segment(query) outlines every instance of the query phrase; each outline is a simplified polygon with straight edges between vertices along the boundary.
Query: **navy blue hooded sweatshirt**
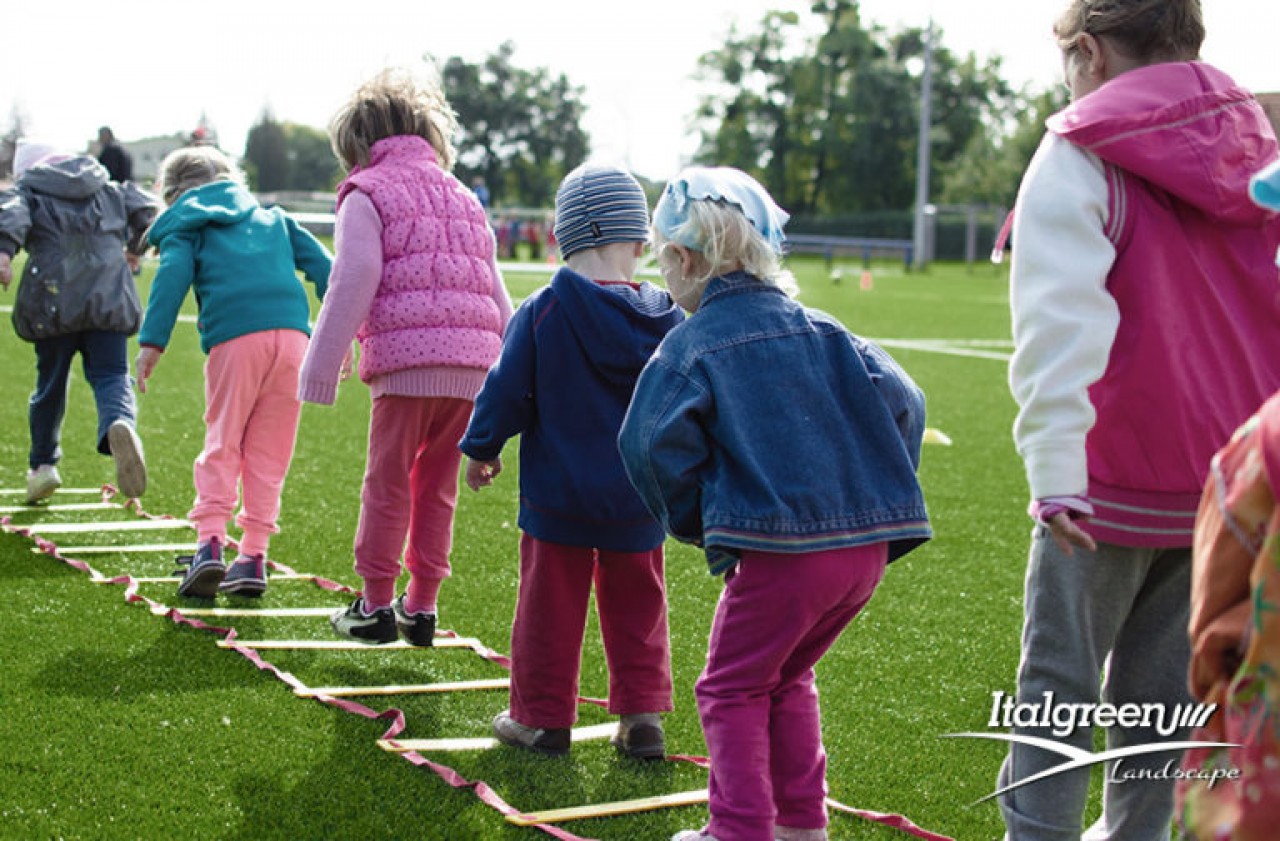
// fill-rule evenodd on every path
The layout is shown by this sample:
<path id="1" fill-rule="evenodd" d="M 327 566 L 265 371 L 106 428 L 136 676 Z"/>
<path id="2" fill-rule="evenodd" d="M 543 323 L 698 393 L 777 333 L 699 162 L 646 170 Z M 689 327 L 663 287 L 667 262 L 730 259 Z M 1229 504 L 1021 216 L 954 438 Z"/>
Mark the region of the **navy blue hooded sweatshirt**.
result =
<path id="1" fill-rule="evenodd" d="M 501 356 L 486 378 L 460 449 L 469 457 L 486 462 L 498 457 L 508 439 L 520 434 L 520 528 L 532 537 L 548 542 L 626 552 L 650 551 L 662 543 L 665 535 L 628 481 L 617 447 L 617 436 L 639 374 L 668 331 L 685 317 L 666 292 L 651 284 L 596 283 L 563 267 L 547 286 L 536 291 L 515 312 L 506 331 Z"/>

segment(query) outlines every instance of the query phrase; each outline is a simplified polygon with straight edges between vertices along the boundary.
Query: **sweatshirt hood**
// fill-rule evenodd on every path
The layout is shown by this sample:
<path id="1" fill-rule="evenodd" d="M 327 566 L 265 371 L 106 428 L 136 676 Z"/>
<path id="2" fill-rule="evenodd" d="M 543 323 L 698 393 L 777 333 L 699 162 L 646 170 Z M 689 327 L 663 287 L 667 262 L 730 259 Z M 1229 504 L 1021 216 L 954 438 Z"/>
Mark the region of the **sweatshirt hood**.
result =
<path id="1" fill-rule="evenodd" d="M 258 202 L 246 188 L 232 181 L 215 181 L 184 192 L 173 205 L 160 214 L 148 233 L 148 239 L 154 245 L 159 245 L 165 237 L 176 233 L 194 231 L 209 225 L 231 225 L 239 222 L 259 208 Z"/>
<path id="2" fill-rule="evenodd" d="M 24 172 L 17 180 L 18 186 L 29 190 L 63 199 L 77 200 L 87 198 L 100 190 L 110 179 L 108 172 L 100 163 L 91 157 L 80 155 L 34 166 Z"/>
<path id="3" fill-rule="evenodd" d="M 610 381 L 632 381 L 648 361 L 668 331 L 685 318 L 668 293 L 648 282 L 633 286 L 627 283 L 598 283 L 562 267 L 552 279 L 551 288 L 559 305 L 564 307 L 567 321 L 593 367 Z"/>
<path id="4" fill-rule="evenodd" d="M 1155 64 L 1123 73 L 1053 116 L 1046 122 L 1049 130 L 1167 192 L 1216 219 L 1235 224 L 1256 224 L 1269 214 L 1249 201 L 1248 178 L 1276 158 L 1276 146 L 1271 126 L 1255 98 L 1223 72 L 1199 61 Z"/>

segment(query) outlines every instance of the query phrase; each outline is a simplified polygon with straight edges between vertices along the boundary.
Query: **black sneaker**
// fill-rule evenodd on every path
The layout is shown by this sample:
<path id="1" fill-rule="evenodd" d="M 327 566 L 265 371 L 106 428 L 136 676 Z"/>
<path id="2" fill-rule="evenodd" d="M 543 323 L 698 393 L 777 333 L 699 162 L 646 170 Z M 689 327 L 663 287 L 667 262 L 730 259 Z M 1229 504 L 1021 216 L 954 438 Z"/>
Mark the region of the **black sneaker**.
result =
<path id="1" fill-rule="evenodd" d="M 498 741 L 504 744 L 551 756 L 564 756 L 570 753 L 571 733 L 569 728 L 534 728 L 520 723 L 512 718 L 509 711 L 503 711 L 493 720 L 493 732 Z"/>
<path id="2" fill-rule="evenodd" d="M 432 647 L 437 623 L 437 613 L 428 611 L 416 612 L 412 614 L 408 613 L 404 607 L 405 595 L 400 595 L 393 604 L 393 609 L 396 627 L 401 637 L 410 645 L 422 647 Z"/>
<path id="3" fill-rule="evenodd" d="M 267 587 L 267 575 L 264 555 L 248 555 L 240 554 L 228 569 L 225 577 L 218 588 L 220 592 L 254 598 L 262 597 Z"/>
<path id="4" fill-rule="evenodd" d="M 346 608 L 334 612 L 329 619 L 333 629 L 341 637 L 367 644 L 385 644 L 398 640 L 394 611 L 389 607 L 374 610 L 372 614 L 365 614 L 363 597 L 359 597 Z"/>
<path id="5" fill-rule="evenodd" d="M 222 547 L 218 538 L 213 538 L 199 545 L 194 555 L 177 557 L 176 562 L 180 568 L 176 571 L 182 575 L 177 591 L 179 597 L 214 598 L 226 573 L 226 567 L 222 558 Z"/>

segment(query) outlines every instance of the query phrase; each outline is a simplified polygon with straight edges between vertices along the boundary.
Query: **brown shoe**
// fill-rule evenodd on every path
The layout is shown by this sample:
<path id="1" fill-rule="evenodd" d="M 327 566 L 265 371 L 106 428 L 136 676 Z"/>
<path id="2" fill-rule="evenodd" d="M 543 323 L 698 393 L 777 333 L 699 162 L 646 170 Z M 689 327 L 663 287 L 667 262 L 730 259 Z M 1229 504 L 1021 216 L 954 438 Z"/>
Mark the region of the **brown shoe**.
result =
<path id="1" fill-rule="evenodd" d="M 619 751 L 632 758 L 640 760 L 662 760 L 665 756 L 665 737 L 660 717 L 656 714 L 639 714 L 635 715 L 622 715 L 618 729 L 612 741 Z"/>

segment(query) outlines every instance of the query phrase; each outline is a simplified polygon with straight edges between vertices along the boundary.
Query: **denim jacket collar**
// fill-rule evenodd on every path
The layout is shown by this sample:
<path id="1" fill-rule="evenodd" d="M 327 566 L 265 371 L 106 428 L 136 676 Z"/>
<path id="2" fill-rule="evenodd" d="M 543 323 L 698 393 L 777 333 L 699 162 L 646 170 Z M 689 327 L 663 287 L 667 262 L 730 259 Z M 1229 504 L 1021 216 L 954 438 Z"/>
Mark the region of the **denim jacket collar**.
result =
<path id="1" fill-rule="evenodd" d="M 777 287 L 762 280 L 744 271 L 739 270 L 715 277 L 709 281 L 701 299 L 699 307 L 703 307 L 715 298 L 725 295 L 743 292 L 770 292 L 786 296 L 786 293 Z"/>

